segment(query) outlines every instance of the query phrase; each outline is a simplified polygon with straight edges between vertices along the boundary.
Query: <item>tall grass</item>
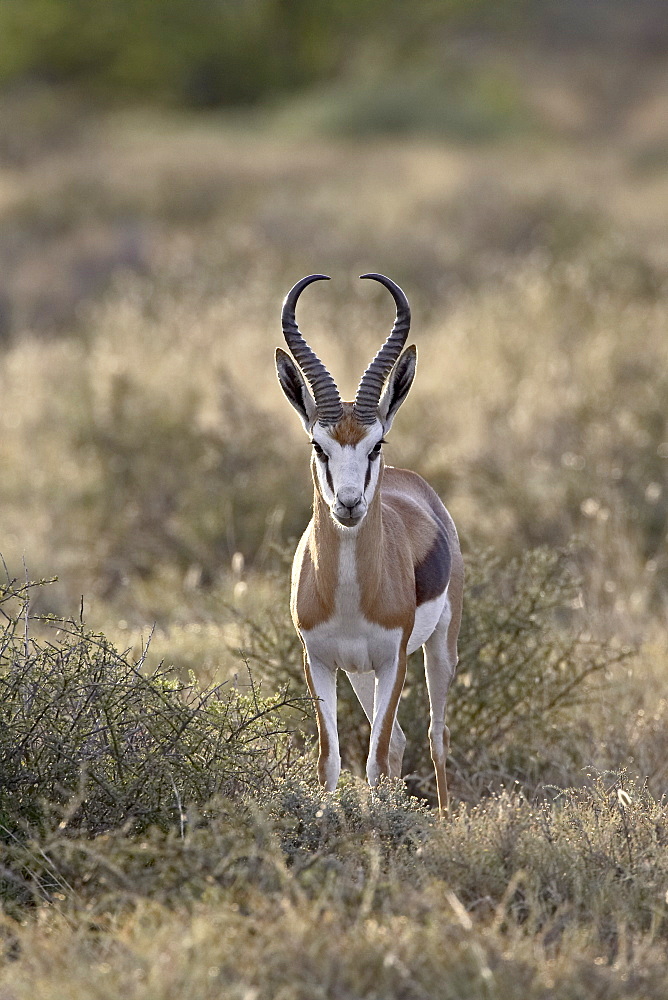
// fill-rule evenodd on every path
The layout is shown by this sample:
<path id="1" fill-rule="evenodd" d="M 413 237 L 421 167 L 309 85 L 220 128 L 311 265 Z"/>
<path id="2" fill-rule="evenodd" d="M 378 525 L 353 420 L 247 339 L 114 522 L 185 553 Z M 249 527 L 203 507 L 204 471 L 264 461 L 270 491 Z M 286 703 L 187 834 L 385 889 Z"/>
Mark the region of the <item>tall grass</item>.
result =
<path id="1" fill-rule="evenodd" d="M 304 328 L 349 395 L 392 320 L 390 305 L 349 278 L 372 265 L 396 276 L 411 294 L 420 359 L 416 386 L 390 441 L 389 460 L 421 470 L 440 489 L 468 540 L 510 556 L 541 543 L 562 547 L 576 533 L 592 553 L 583 563 L 590 597 L 617 622 L 663 608 L 668 568 L 663 555 L 666 530 L 665 275 L 649 238 L 653 185 L 633 192 L 643 224 L 625 222 L 622 180 L 613 174 L 605 207 L 587 164 L 574 151 L 570 169 L 584 180 L 570 185 L 558 172 L 558 154 L 540 147 L 499 150 L 495 157 L 436 147 L 369 145 L 352 154 L 345 145 L 314 143 L 301 158 L 283 140 L 193 126 L 155 140 L 140 121 L 86 141 L 55 170 L 37 164 L 4 209 L 15 236 L 16 257 L 8 266 L 9 315 L 24 322 L 13 329 L 0 376 L 4 405 L 1 450 L 5 558 L 18 568 L 24 553 L 33 574 L 60 575 L 73 602 L 83 590 L 112 601 L 164 574 L 215 585 L 236 552 L 262 567 L 273 544 L 296 536 L 308 518 L 310 496 L 302 434 L 277 391 L 270 355 L 279 335 L 276 306 L 295 277 L 317 265 L 336 279 L 299 303 Z M 57 257 L 59 280 L 43 282 L 51 327 L 32 323 L 20 304 L 31 275 L 49 275 Z M 93 221 L 104 242 L 120 232 L 138 249 L 131 257 L 101 256 L 83 240 Z M 84 298 L 63 331 L 59 286 Z M 321 180 L 305 188 L 304 169 Z M 28 271 L 22 256 L 35 257 Z"/>
<path id="2" fill-rule="evenodd" d="M 57 150 L 34 147 L 21 174 L 0 175 L 0 215 L 11 237 L 4 276 L 0 427 L 2 551 L 10 570 L 3 586 L 0 889 L 3 901 L 1 985 L 9 996 L 384 996 L 481 996 L 665 997 L 666 596 L 666 289 L 662 182 L 649 171 L 628 184 L 637 151 L 619 143 L 594 162 L 585 151 L 535 142 L 477 149 L 421 143 L 315 141 L 299 148 L 284 137 L 203 121 L 178 124 L 143 116 L 81 124 Z M 410 293 L 420 359 L 417 382 L 388 443 L 389 461 L 421 471 L 441 492 L 460 528 L 469 570 L 459 672 L 450 697 L 452 821 L 439 827 L 433 814 L 423 671 L 416 658 L 399 712 L 408 737 L 406 784 L 386 783 L 372 795 L 361 781 L 368 725 L 342 682 L 339 723 L 348 770 L 336 795 L 324 797 L 315 780 L 298 644 L 286 610 L 290 551 L 310 512 L 306 438 L 277 389 L 272 362 L 280 300 L 297 276 L 318 269 L 336 279 L 300 300 L 300 325 L 348 395 L 393 322 L 391 303 L 349 277 L 367 269 L 390 272 Z M 24 562 L 31 576 L 61 577 L 56 586 L 24 589 Z M 136 634 L 153 627 L 149 648 Z"/>
<path id="3" fill-rule="evenodd" d="M 149 829 L 184 829 L 188 810 L 203 807 L 216 796 L 258 795 L 289 772 L 293 758 L 288 710 L 298 709 L 305 699 L 277 693 L 263 698 L 253 686 L 243 692 L 231 686 L 202 690 L 192 676 L 188 685 L 176 681 L 164 667 L 149 673 L 145 668 L 145 653 L 137 660 L 117 650 L 104 636 L 87 631 L 82 622 L 42 618 L 43 638 L 33 637 L 29 601 L 34 585 L 8 580 L 0 589 L 0 612 L 5 623 L 0 634 L 0 772 L 0 838 L 3 842 L 5 890 L 10 899 L 18 886 L 19 898 L 45 897 L 61 883 L 46 855 L 27 846 L 32 840 L 77 835 L 95 836 L 119 829 L 135 836 Z"/>

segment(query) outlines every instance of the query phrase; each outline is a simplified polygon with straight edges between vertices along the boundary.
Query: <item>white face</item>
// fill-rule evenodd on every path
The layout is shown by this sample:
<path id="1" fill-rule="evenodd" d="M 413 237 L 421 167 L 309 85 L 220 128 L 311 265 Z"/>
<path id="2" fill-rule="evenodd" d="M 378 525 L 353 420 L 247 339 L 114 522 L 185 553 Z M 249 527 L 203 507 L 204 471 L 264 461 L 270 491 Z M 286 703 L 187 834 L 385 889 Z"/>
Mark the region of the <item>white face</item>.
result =
<path id="1" fill-rule="evenodd" d="M 314 454 L 314 465 L 321 494 L 328 506 L 335 523 L 348 529 L 357 527 L 364 519 L 377 488 L 381 466 L 381 448 L 383 441 L 383 428 L 379 420 L 368 428 L 368 433 L 356 444 L 341 444 L 331 436 L 327 428 L 316 422 L 312 428 L 311 437 Z"/>

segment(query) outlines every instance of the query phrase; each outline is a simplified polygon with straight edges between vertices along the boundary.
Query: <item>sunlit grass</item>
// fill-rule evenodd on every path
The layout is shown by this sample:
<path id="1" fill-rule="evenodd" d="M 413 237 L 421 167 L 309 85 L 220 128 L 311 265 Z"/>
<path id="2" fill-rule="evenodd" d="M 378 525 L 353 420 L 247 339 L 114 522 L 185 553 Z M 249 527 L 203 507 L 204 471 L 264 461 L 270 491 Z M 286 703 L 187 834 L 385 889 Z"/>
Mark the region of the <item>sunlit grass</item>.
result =
<path id="1" fill-rule="evenodd" d="M 665 997 L 665 809 L 668 684 L 665 635 L 668 427 L 665 242 L 668 200 L 662 172 L 633 173 L 635 152 L 621 143 L 602 154 L 530 141 L 473 149 L 416 141 L 301 141 L 205 119 L 193 124 L 136 115 L 87 125 L 66 145 L 0 177 L 0 214 L 13 237 L 0 371 L 0 551 L 16 578 L 59 575 L 60 583 L 31 592 L 31 610 L 77 616 L 84 595 L 77 684 L 94 659 L 83 638 L 87 626 L 106 635 L 112 708 L 122 688 L 110 676 L 140 659 L 147 679 L 158 665 L 183 683 L 222 684 L 231 698 L 268 697 L 286 679 L 301 696 L 300 651 L 286 608 L 289 553 L 310 512 L 307 439 L 277 387 L 273 366 L 281 298 L 300 275 L 323 270 L 335 279 L 304 294 L 299 323 L 348 396 L 392 323 L 392 302 L 355 276 L 365 270 L 382 270 L 403 284 L 413 305 L 419 375 L 387 445 L 389 462 L 419 470 L 436 486 L 458 522 L 470 569 L 460 677 L 451 697 L 453 820 L 440 828 L 428 806 L 431 791 L 420 662 L 414 662 L 400 712 L 409 737 L 409 791 L 392 785 L 374 798 L 349 774 L 335 797 L 324 797 L 314 783 L 307 718 L 290 751 L 302 777 L 206 803 L 225 762 L 193 774 L 180 757 L 173 788 L 159 752 L 140 761 L 138 797 L 159 785 L 158 826 L 139 838 L 120 821 L 107 830 L 100 795 L 91 793 L 89 829 L 70 829 L 84 773 L 55 690 L 72 654 L 46 650 L 43 741 L 62 724 L 71 765 L 34 786 L 34 820 L 6 811 L 1 879 L 22 923 L 4 917 L 2 987 L 10 997 L 207 996 L 309 998 L 315 995 L 400 997 L 524 995 L 528 997 Z M 340 706 L 347 766 L 361 774 L 369 728 L 343 689 Z M 271 734 L 251 762 L 263 775 L 275 749 Z M 20 618 L 12 663 L 25 665 Z M 185 788 L 187 824 L 175 815 Z"/>

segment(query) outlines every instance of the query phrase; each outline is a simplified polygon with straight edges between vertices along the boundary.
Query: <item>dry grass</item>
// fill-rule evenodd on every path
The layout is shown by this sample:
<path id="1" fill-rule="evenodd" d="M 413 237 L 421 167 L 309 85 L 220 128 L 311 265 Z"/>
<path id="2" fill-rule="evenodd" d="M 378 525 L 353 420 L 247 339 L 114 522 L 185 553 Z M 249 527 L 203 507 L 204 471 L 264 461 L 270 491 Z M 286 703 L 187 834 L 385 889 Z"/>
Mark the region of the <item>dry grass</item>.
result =
<path id="1" fill-rule="evenodd" d="M 297 781 L 272 795 L 243 795 L 215 812 L 193 802 L 188 835 L 155 831 L 141 841 L 121 828 L 92 841 L 30 830 L 61 880 L 48 899 L 3 923 L 5 997 L 255 997 L 481 997 L 665 997 L 665 740 L 668 694 L 665 641 L 668 426 L 667 175 L 642 153 L 660 147 L 662 118 L 657 97 L 599 146 L 513 138 L 486 148 L 432 142 L 300 140 L 209 119 L 174 121 L 139 114 L 80 124 L 65 143 L 41 149 L 0 170 L 0 218 L 4 229 L 0 380 L 1 550 L 13 573 L 61 577 L 34 598 L 33 610 L 71 614 L 85 593 L 86 618 L 125 650 L 157 623 L 148 659 L 215 684 L 245 669 L 236 649 L 250 638 L 230 604 L 262 630 L 264 678 L 289 676 L 299 666 L 284 599 L 285 551 L 308 518 L 310 500 L 305 441 L 275 382 L 272 359 L 281 296 L 299 275 L 322 269 L 336 280 L 304 295 L 299 321 L 348 394 L 391 323 L 392 305 L 354 277 L 365 270 L 382 270 L 401 282 L 411 298 L 420 362 L 416 385 L 388 444 L 390 461 L 422 471 L 441 492 L 460 527 L 471 567 L 466 669 L 451 704 L 457 813 L 447 829 L 397 787 L 374 800 L 350 777 L 334 800 Z M 583 680 L 578 703 L 550 715 L 549 697 L 593 648 L 604 651 L 596 684 Z M 419 694 L 417 679 L 402 704 L 413 752 L 413 786 L 428 794 Z M 574 536 L 556 602 L 538 581 L 538 566 Z M 507 670 L 522 662 L 537 694 L 495 690 L 496 656 Z M 352 733 L 349 765 L 359 766 L 366 725 L 344 697 L 342 726 Z M 539 625 L 522 611 L 514 645 L 504 613 L 535 594 Z M 482 706 L 489 727 L 476 744 L 471 706 Z M 504 730 L 500 713 L 511 703 L 513 726 Z M 629 640 L 640 648 L 634 660 L 621 653 Z M 518 779 L 523 795 L 498 792 Z"/>
<path id="2" fill-rule="evenodd" d="M 280 139 L 202 124 L 177 127 L 136 118 L 98 128 L 71 151 L 40 158 L 13 183 L 3 214 L 17 250 L 6 269 L 10 323 L 2 373 L 3 554 L 16 567 L 24 554 L 33 573 L 59 574 L 65 602 L 100 592 L 105 601 L 130 591 L 163 574 L 212 583 L 238 550 L 260 567 L 272 542 L 298 533 L 308 512 L 309 494 L 300 431 L 277 390 L 270 357 L 277 331 L 277 304 L 296 275 L 323 268 L 337 279 L 301 303 L 302 324 L 349 394 L 392 317 L 389 303 L 354 283 L 354 274 L 371 267 L 391 273 L 405 285 L 413 301 L 421 375 L 391 441 L 390 460 L 419 468 L 443 491 L 467 539 L 513 553 L 530 543 L 564 544 L 575 531 L 593 548 L 589 595 L 619 619 L 662 606 L 665 585 L 665 383 L 666 359 L 664 269 L 656 249 L 664 196 L 657 175 L 631 177 L 623 146 L 596 159 L 591 152 L 529 144 L 474 150 L 425 144 L 315 142 L 299 149 Z M 103 245 L 122 231 L 135 256 L 99 255 L 89 242 L 96 230 Z M 32 321 L 22 302 L 41 287 L 43 321 Z M 58 298 L 62 289 L 78 303 L 76 313 Z M 166 586 L 158 603 L 170 603 Z M 161 618 L 154 600 L 149 615 Z"/>
<path id="3" fill-rule="evenodd" d="M 530 1000 L 552 997 L 659 998 L 666 994 L 665 813 L 644 791 L 623 779 L 599 781 L 587 795 L 563 795 L 559 806 L 534 807 L 508 794 L 470 810 L 459 809 L 447 827 L 436 827 L 432 818 L 409 805 L 398 791 L 385 788 L 374 802 L 357 784 L 348 781 L 328 804 L 305 786 L 288 789 L 272 808 L 284 810 L 283 851 L 259 817 L 242 822 L 225 813 L 183 841 L 154 837 L 134 846 L 121 838 L 88 846 L 85 877 L 22 926 L 6 921 L 3 929 L 7 961 L 0 974 L 3 989 L 10 997 L 181 997 L 314 997 L 482 998 L 513 995 L 519 987 Z M 69 853 L 51 851 L 72 878 L 77 844 Z"/>

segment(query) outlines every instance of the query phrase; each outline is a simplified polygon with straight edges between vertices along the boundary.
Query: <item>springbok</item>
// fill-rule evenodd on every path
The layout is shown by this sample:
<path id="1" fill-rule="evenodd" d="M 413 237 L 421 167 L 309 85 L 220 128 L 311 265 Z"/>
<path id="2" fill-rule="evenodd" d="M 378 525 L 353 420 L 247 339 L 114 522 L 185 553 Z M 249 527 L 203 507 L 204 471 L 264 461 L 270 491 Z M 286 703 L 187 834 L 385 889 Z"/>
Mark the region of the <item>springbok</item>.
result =
<path id="1" fill-rule="evenodd" d="M 455 524 L 435 491 L 418 474 L 383 464 L 382 445 L 414 379 L 417 357 L 414 345 L 402 352 L 410 326 L 410 304 L 400 287 L 382 274 L 362 274 L 385 285 L 396 302 L 396 319 L 390 335 L 362 377 L 354 402 L 343 402 L 333 378 L 303 338 L 295 320 L 295 306 L 304 287 L 327 276 L 315 273 L 298 281 L 286 296 L 282 310 L 282 330 L 292 357 L 278 347 L 276 354 L 277 377 L 286 396 L 299 415 L 312 443 L 311 469 L 314 487 L 313 516 L 298 545 L 293 564 L 290 614 L 303 644 L 306 681 L 316 709 L 319 738 L 318 778 L 329 792 L 336 788 L 341 766 L 336 711 L 336 670 L 344 669 L 372 727 L 366 768 L 369 785 L 374 786 L 382 775 L 400 777 L 406 739 L 396 717 L 406 674 L 407 655 L 423 645 L 430 709 L 429 742 L 436 776 L 440 816 L 448 811 L 446 768 L 450 732 L 445 724 L 447 694 L 456 669 L 463 586 L 463 564 Z"/>

